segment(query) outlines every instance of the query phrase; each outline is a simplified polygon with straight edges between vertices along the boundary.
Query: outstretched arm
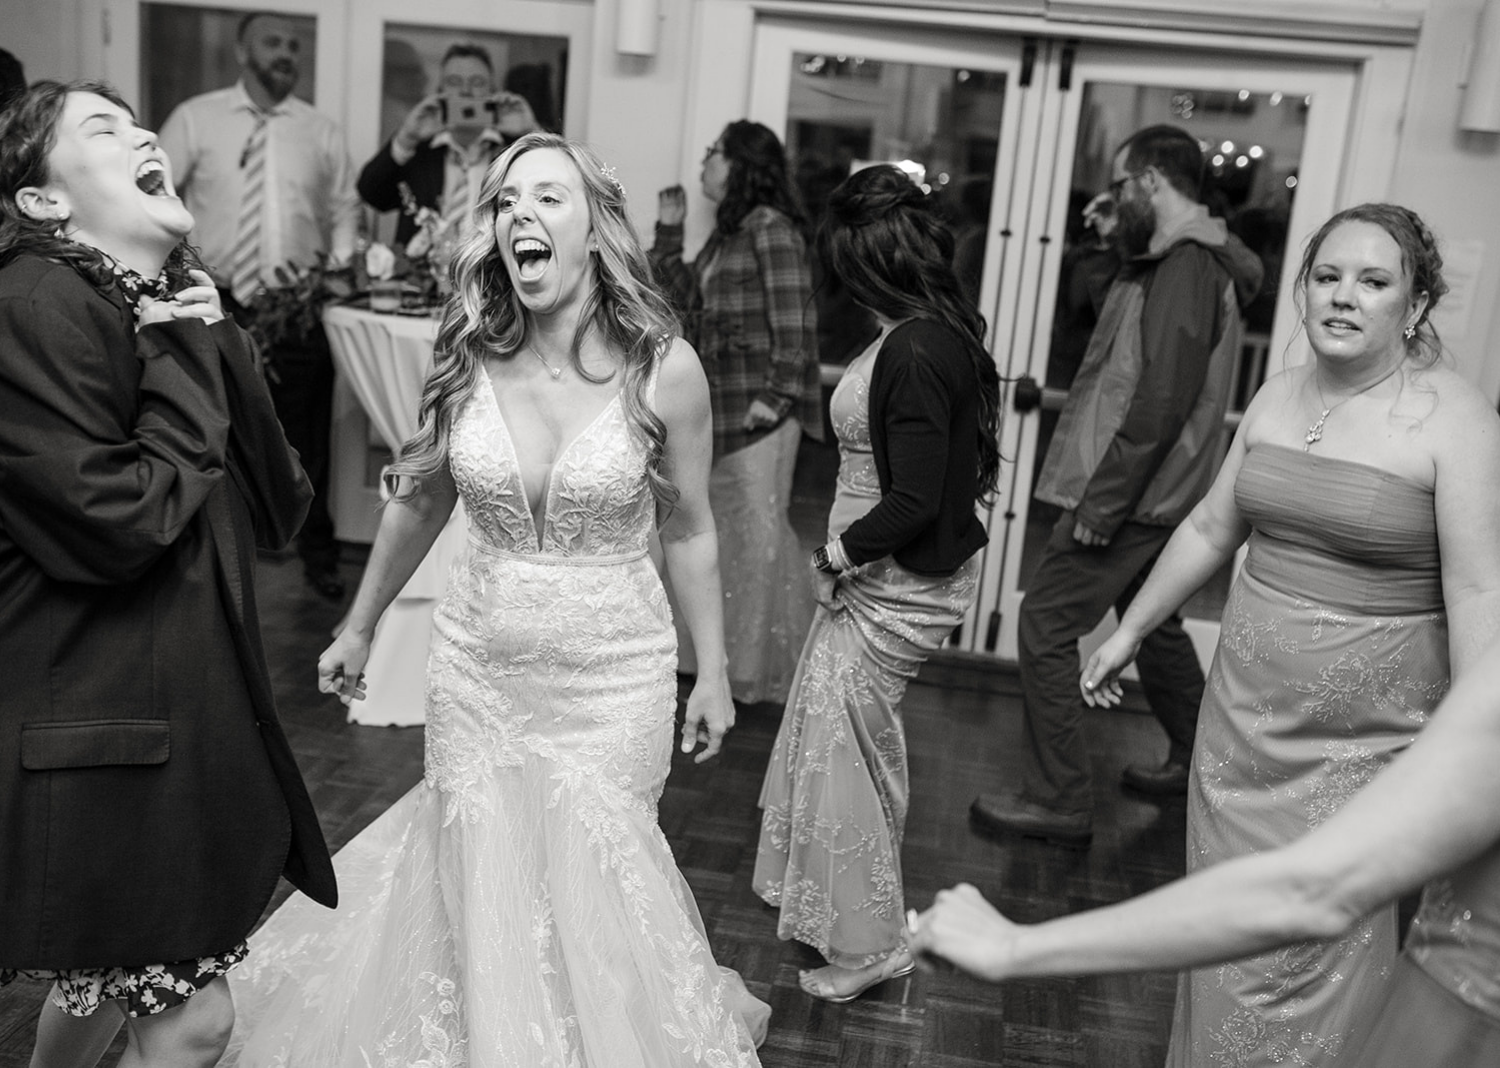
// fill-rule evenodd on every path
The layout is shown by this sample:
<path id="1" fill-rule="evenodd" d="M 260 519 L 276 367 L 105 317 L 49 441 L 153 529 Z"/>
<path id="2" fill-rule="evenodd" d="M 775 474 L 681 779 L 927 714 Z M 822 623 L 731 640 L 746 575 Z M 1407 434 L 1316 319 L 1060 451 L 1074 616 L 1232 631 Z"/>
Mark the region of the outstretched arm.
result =
<path id="1" fill-rule="evenodd" d="M 680 495 L 672 508 L 661 510 L 660 535 L 668 572 L 696 652 L 698 675 L 688 701 L 682 741 L 683 751 L 689 753 L 700 738 L 706 744 L 694 761 L 700 763 L 718 753 L 724 735 L 733 724 L 735 714 L 728 681 L 722 617 L 723 603 L 717 556 L 717 533 L 708 500 L 708 477 L 712 454 L 712 427 L 708 388 L 698 357 L 686 342 L 677 338 L 663 360 L 657 384 L 656 411 L 666 425 L 665 471 Z"/>
<path id="2" fill-rule="evenodd" d="M 446 467 L 441 474 L 410 497 L 388 500 L 362 579 L 343 629 L 318 660 L 319 689 L 326 693 L 337 693 L 345 704 L 364 697 L 362 674 L 377 622 L 427 554 L 449 518 L 457 500 L 457 490 Z"/>
<path id="3" fill-rule="evenodd" d="M 1179 969 L 1232 959 L 1302 939 L 1339 937 L 1375 908 L 1475 858 L 1500 842 L 1500 691 L 1500 643 L 1494 643 L 1442 703 L 1413 745 L 1330 819 L 1291 846 L 1222 863 L 1126 902 L 1034 925 L 1013 924 L 987 904 L 972 885 L 941 892 L 931 908 L 916 921 L 914 945 L 991 981 L 1022 976 L 1105 973 L 1149 969 Z"/>

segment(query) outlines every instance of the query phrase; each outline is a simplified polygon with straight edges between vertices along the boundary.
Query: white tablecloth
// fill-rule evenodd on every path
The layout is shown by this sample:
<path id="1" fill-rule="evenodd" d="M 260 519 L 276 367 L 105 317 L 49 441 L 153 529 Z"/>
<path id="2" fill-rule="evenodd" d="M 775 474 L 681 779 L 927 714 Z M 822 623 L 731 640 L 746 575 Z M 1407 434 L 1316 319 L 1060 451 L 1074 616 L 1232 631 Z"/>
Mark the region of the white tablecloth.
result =
<path id="1" fill-rule="evenodd" d="M 336 366 L 368 415 L 372 425 L 394 454 L 416 429 L 421 390 L 430 367 L 439 322 L 432 318 L 379 314 L 353 307 L 330 307 L 322 316 Z M 367 699 L 350 704 L 349 721 L 369 725 L 415 725 L 423 723 L 426 664 L 434 610 L 444 590 L 449 568 L 466 539 L 466 523 L 460 503 L 429 553 L 381 619 L 366 668 Z"/>

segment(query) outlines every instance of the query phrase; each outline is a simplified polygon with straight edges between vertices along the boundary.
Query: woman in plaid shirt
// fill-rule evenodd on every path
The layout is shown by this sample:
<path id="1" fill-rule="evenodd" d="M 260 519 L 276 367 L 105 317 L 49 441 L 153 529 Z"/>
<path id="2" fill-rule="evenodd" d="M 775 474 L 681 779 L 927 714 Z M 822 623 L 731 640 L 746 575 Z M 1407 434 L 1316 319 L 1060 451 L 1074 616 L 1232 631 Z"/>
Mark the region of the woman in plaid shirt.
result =
<path id="1" fill-rule="evenodd" d="M 657 277 L 683 315 L 685 335 L 699 353 L 710 385 L 714 427 L 714 458 L 709 499 L 719 532 L 727 654 L 733 696 L 740 702 L 785 701 L 814 608 L 801 548 L 787 516 L 800 433 L 822 439 L 816 320 L 803 217 L 788 177 L 782 145 L 774 133 L 756 122 L 730 122 L 705 155 L 701 179 L 704 196 L 717 203 L 716 227 L 692 265 L 681 260 L 686 196 L 680 186 L 663 191 L 652 259 Z M 694 670 L 690 644 L 680 640 L 682 671 Z"/>

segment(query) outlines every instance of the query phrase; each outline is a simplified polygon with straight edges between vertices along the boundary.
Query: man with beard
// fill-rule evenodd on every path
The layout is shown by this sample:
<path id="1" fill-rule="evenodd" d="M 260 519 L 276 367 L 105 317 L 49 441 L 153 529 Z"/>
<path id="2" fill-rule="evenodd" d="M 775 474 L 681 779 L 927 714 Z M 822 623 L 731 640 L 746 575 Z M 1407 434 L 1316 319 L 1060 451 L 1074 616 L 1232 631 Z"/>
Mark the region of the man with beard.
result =
<path id="1" fill-rule="evenodd" d="M 1113 236 L 1123 264 L 1109 290 L 1035 487 L 1035 497 L 1063 508 L 1024 597 L 1019 624 L 1024 746 L 1020 789 L 1006 794 L 980 794 L 970 812 L 981 828 L 1085 845 L 1092 837 L 1092 788 L 1082 722 L 1078 641 L 1097 625 L 1112 605 L 1122 615 L 1175 528 L 1207 490 L 1224 455 L 1223 422 L 1243 333 L 1241 313 L 1260 288 L 1262 265 L 1199 201 L 1204 165 L 1199 142 L 1178 127 L 1152 126 L 1135 133 L 1116 151 L 1110 188 L 1119 216 Z M 1184 793 L 1204 678 L 1193 645 L 1175 616 L 1146 639 L 1136 661 L 1148 703 L 1171 740 L 1164 766 L 1126 768 L 1125 784 L 1151 794 Z"/>
<path id="2" fill-rule="evenodd" d="M 192 97 L 177 107 L 160 129 L 160 144 L 171 160 L 179 194 L 197 221 L 191 237 L 220 287 L 224 307 L 243 325 L 250 324 L 252 300 L 262 288 L 277 285 L 276 268 L 308 268 L 324 257 L 335 263 L 348 261 L 356 243 L 361 212 L 343 136 L 337 124 L 291 93 L 299 78 L 300 43 L 290 18 L 274 13 L 252 12 L 240 19 L 235 53 L 242 73 L 236 85 Z M 297 543 L 308 582 L 322 594 L 336 600 L 345 590 L 337 570 L 338 550 L 327 504 L 333 369 L 327 342 L 320 329 L 309 336 L 281 340 L 263 353 L 277 414 L 314 487 L 315 497 Z"/>

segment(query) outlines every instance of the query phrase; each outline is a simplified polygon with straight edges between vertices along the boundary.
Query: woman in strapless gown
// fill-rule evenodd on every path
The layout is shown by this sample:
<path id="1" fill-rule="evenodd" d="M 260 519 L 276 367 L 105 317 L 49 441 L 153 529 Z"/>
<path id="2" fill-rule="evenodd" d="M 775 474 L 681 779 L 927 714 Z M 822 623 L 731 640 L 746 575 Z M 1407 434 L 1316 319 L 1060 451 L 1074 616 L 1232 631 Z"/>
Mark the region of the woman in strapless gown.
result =
<path id="1" fill-rule="evenodd" d="M 336 857 L 342 904 L 335 914 L 291 903 L 255 935 L 255 965 L 236 974 L 240 1019 L 230 1061 L 242 1065 L 629 1068 L 753 1065 L 769 1011 L 731 971 L 716 965 L 691 894 L 657 825 L 657 805 L 669 768 L 676 697 L 674 631 L 662 584 L 647 549 L 660 509 L 664 558 L 685 591 L 682 606 L 705 659 L 688 705 L 684 750 L 703 737 L 712 756 L 733 716 L 723 664 L 713 527 L 705 500 L 710 436 L 706 385 L 691 349 L 665 331 L 669 321 L 624 213 L 623 192 L 583 145 L 537 133 L 520 139 L 492 167 L 481 194 L 476 235 L 462 251 L 419 431 L 394 469 L 418 489 L 392 501 L 346 630 L 319 662 L 323 688 L 357 698 L 370 627 L 462 496 L 471 534 L 437 614 L 428 670 L 425 779 Z"/>
<path id="2" fill-rule="evenodd" d="M 1454 371 L 1436 361 L 1441 351 L 1428 316 L 1446 290 L 1434 238 L 1415 214 L 1393 205 L 1363 205 L 1335 215 L 1310 241 L 1296 283 L 1314 360 L 1275 377 L 1256 395 L 1211 492 L 1179 528 L 1115 633 L 1090 660 L 1081 682 L 1086 701 L 1109 707 L 1121 698 L 1117 677 L 1146 634 L 1248 541 L 1248 555 L 1230 595 L 1199 720 L 1189 798 L 1187 866 L 1192 873 L 1293 842 L 1328 821 L 1418 733 L 1446 689 L 1450 669 L 1460 678 L 1500 627 L 1500 427 L 1494 408 Z M 1220 953 L 1203 949 L 1218 936 L 1205 920 L 1164 937 L 1145 922 L 1143 939 L 1078 970 L 1221 963 L 1182 975 L 1168 1060 L 1172 1066 L 1354 1066 L 1353 1047 L 1375 1024 L 1396 957 L 1395 910 L 1376 899 L 1338 922 L 1281 933 L 1277 902 L 1258 901 L 1256 915 L 1232 919 L 1230 931 L 1256 925 L 1282 935 Z"/>

